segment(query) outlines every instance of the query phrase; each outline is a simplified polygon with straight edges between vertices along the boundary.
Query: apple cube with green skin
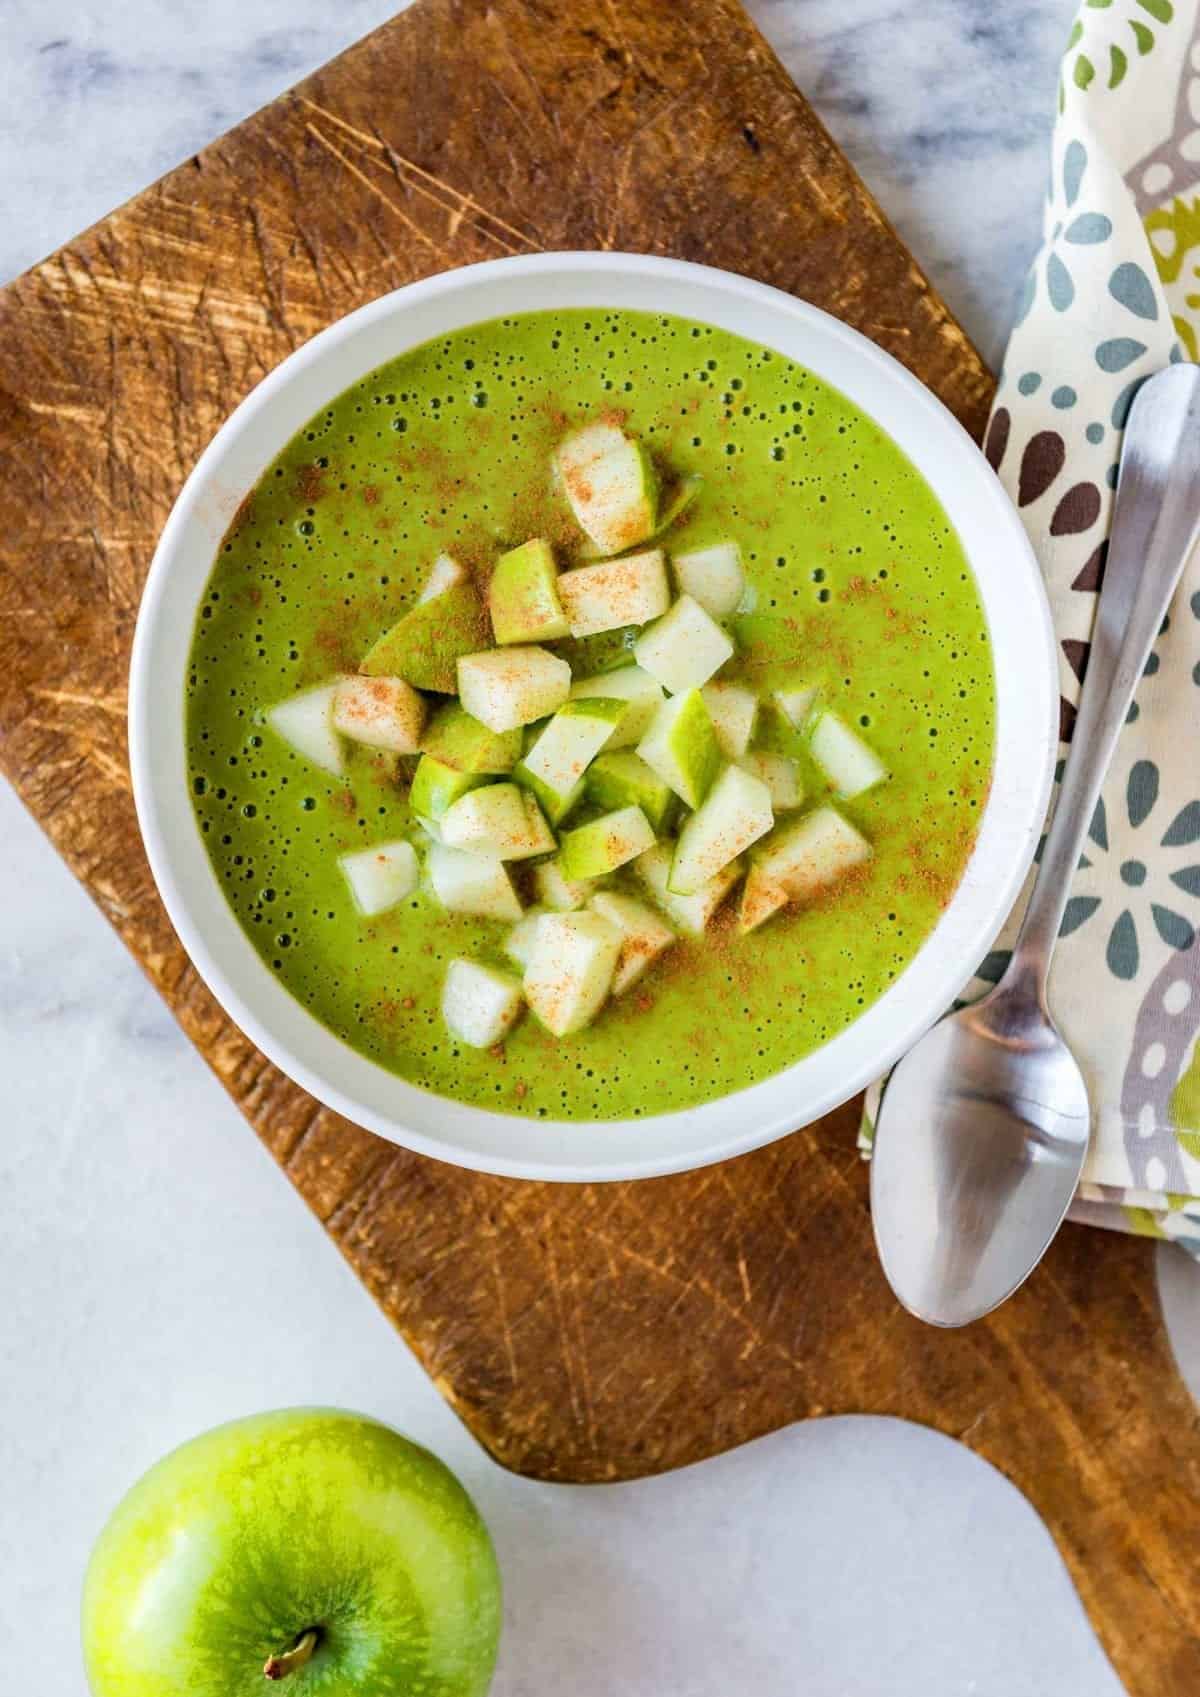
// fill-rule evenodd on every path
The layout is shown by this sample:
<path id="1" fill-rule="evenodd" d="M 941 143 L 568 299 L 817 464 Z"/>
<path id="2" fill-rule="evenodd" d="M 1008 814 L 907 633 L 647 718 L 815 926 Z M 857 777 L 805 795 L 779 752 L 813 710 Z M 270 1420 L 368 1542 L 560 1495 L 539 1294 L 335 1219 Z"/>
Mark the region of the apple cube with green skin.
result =
<path id="1" fill-rule="evenodd" d="M 622 941 L 611 988 L 612 996 L 619 996 L 641 978 L 646 971 L 675 941 L 675 934 L 653 910 L 638 900 L 615 892 L 599 891 L 593 897 L 590 904 L 592 911 L 599 914 L 621 932 Z"/>
<path id="2" fill-rule="evenodd" d="M 424 753 L 418 763 L 409 794 L 410 810 L 436 835 L 440 835 L 439 822 L 447 809 L 468 792 L 487 783 L 488 779 L 483 775 L 460 771 Z"/>
<path id="3" fill-rule="evenodd" d="M 475 854 L 434 842 L 430 847 L 426 864 L 428 876 L 436 899 L 449 913 L 514 922 L 522 916 L 522 907 L 504 863 L 498 857 Z"/>
<path id="4" fill-rule="evenodd" d="M 614 728 L 606 746 L 609 750 L 635 745 L 647 730 L 656 710 L 664 700 L 662 687 L 637 665 L 628 665 L 613 671 L 582 679 L 572 684 L 570 698 L 617 700 L 624 704 L 624 712 Z"/>
<path id="5" fill-rule="evenodd" d="M 493 630 L 497 644 L 536 643 L 566 637 L 571 631 L 559 597 L 557 569 L 550 544 L 543 539 L 533 539 L 501 556 L 493 572 L 488 595 Z"/>
<path id="6" fill-rule="evenodd" d="M 643 632 L 633 649 L 636 662 L 674 696 L 695 689 L 708 681 L 733 654 L 734 645 L 728 636 L 693 598 L 686 595 L 679 598 L 665 615 Z"/>
<path id="7" fill-rule="evenodd" d="M 675 793 L 644 759 L 632 749 L 624 748 L 614 751 L 604 751 L 590 766 L 586 775 L 585 792 L 589 799 L 609 811 L 631 805 L 641 808 L 657 836 L 663 833 L 676 803 Z"/>
<path id="8" fill-rule="evenodd" d="M 689 808 L 699 808 L 721 765 L 720 751 L 711 719 L 699 689 L 667 699 L 658 709 L 645 735 L 638 744 L 637 753 Z"/>
<path id="9" fill-rule="evenodd" d="M 590 879 L 604 876 L 636 857 L 655 843 L 655 833 L 639 807 L 631 806 L 615 810 L 563 834 L 559 846 L 559 862 L 563 875 L 569 879 Z"/>
<path id="10" fill-rule="evenodd" d="M 676 524 L 697 498 L 703 486 L 703 479 L 697 474 L 688 474 L 678 479 L 671 487 L 669 491 L 659 490 L 659 504 L 654 530 L 641 540 L 645 542 L 656 540 Z M 588 561 L 609 552 L 599 548 L 590 540 L 579 549 L 580 557 Z"/>
<path id="11" fill-rule="evenodd" d="M 638 858 L 633 869 L 647 888 L 655 902 L 679 930 L 694 936 L 701 936 L 741 875 L 744 864 L 739 860 L 730 861 L 709 883 L 691 895 L 680 895 L 668 888 L 676 846 L 665 840 Z"/>
<path id="12" fill-rule="evenodd" d="M 435 712 L 426 728 L 421 745 L 423 751 L 445 764 L 466 773 L 477 774 L 507 775 L 521 756 L 522 736 L 520 726 L 499 734 L 472 717 L 456 700 L 444 704 Z"/>
<path id="13" fill-rule="evenodd" d="M 303 692 L 271 708 L 265 715 L 267 724 L 299 755 L 332 775 L 341 776 L 345 769 L 344 749 L 333 722 L 335 701 L 343 680 L 337 680 Z"/>
<path id="14" fill-rule="evenodd" d="M 555 839 L 534 797 L 514 783 L 497 782 L 473 790 L 459 798 L 442 815 L 439 826 L 441 841 L 448 847 L 503 860 L 523 859 L 554 851 Z"/>
<path id="15" fill-rule="evenodd" d="M 787 889 L 782 885 L 771 880 L 760 867 L 752 863 L 743 886 L 738 911 L 738 929 L 744 935 L 755 930 L 788 904 L 790 899 Z"/>
<path id="16" fill-rule="evenodd" d="M 772 807 L 775 813 L 794 809 L 803 803 L 805 792 L 797 762 L 789 757 L 765 751 L 752 751 L 742 756 L 739 764 L 753 776 L 765 783 L 770 794 Z"/>
<path id="17" fill-rule="evenodd" d="M 734 764 L 723 770 L 699 809 L 689 817 L 680 832 L 668 884 L 672 894 L 693 895 L 716 877 L 729 862 L 735 859 L 772 828 L 774 821 L 769 792 L 765 784 Z"/>
<path id="18" fill-rule="evenodd" d="M 610 991 L 622 944 L 622 932 L 598 913 L 584 911 L 542 916 L 532 955 L 523 980 L 526 1000 L 540 1021 L 556 1036 L 566 1036 L 582 1029 L 592 1020 Z"/>
<path id="19" fill-rule="evenodd" d="M 547 911 L 544 907 L 531 906 L 506 936 L 503 951 L 525 972 L 532 957 L 539 923 Z"/>
<path id="20" fill-rule="evenodd" d="M 333 719 L 334 729 L 355 742 L 396 753 L 415 753 L 419 749 L 426 712 L 425 699 L 401 678 L 357 675 L 344 678 L 339 684 L 334 700 Z"/>
<path id="21" fill-rule="evenodd" d="M 449 554 L 443 554 L 435 560 L 417 600 L 418 605 L 433 599 L 445 591 L 467 581 L 468 574 L 464 566 Z"/>
<path id="22" fill-rule="evenodd" d="M 561 443 L 554 457 L 555 468 L 576 521 L 603 554 L 618 554 L 649 538 L 656 528 L 659 485 L 653 465 L 644 447 L 613 424 L 598 422 L 579 429 Z"/>
<path id="23" fill-rule="evenodd" d="M 887 778 L 887 768 L 865 741 L 832 711 L 824 711 L 816 721 L 810 733 L 810 747 L 813 758 L 840 797 L 850 799 L 861 794 Z"/>
<path id="24" fill-rule="evenodd" d="M 672 565 L 680 591 L 694 599 L 715 619 L 727 618 L 735 612 L 742 600 L 746 585 L 740 550 L 736 542 L 727 541 L 706 548 L 672 555 Z"/>
<path id="25" fill-rule="evenodd" d="M 758 716 L 758 699 L 752 691 L 742 685 L 714 682 L 703 685 L 701 693 L 709 713 L 721 752 L 728 760 L 739 760 L 749 748 Z"/>
<path id="26" fill-rule="evenodd" d="M 501 1623 L 501 1590 L 496 1560 L 485 1526 L 466 1492 L 445 1466 L 427 1450 L 372 1419 L 343 1410 L 290 1408 L 234 1421 L 193 1439 L 161 1460 L 134 1485 L 110 1517 L 91 1554 L 83 1594 L 81 1639 L 91 1697 L 229 1697 L 290 1677 L 297 1692 L 421 1692 L 426 1697 L 485 1697 L 495 1663 Z"/>
<path id="27" fill-rule="evenodd" d="M 486 1049 L 502 1041 L 520 1017 L 524 1003 L 521 982 L 512 975 L 471 960 L 457 958 L 449 963 L 443 989 L 441 1008 L 443 1020 L 453 1036 L 470 1047 Z"/>
<path id="28" fill-rule="evenodd" d="M 420 601 L 373 644 L 361 663 L 360 671 L 371 676 L 397 676 L 419 689 L 448 694 L 456 693 L 456 664 L 460 657 L 475 652 L 487 641 L 488 627 L 485 611 L 472 583 L 462 581 L 426 601 Z"/>
<path id="29" fill-rule="evenodd" d="M 514 778 L 531 790 L 553 825 L 562 819 L 582 793 L 590 764 L 607 742 L 625 709 L 618 701 L 581 699 L 567 702 L 555 713 L 514 772 Z"/>
<path id="30" fill-rule="evenodd" d="M 790 899 L 801 900 L 809 899 L 869 860 L 873 853 L 870 842 L 831 805 L 826 805 L 780 827 L 760 845 L 754 860 L 764 879 L 784 889 Z"/>
<path id="31" fill-rule="evenodd" d="M 815 704 L 818 692 L 815 687 L 807 685 L 790 685 L 774 690 L 774 700 L 788 723 L 797 730 L 803 729 Z"/>
<path id="32" fill-rule="evenodd" d="M 419 866 L 415 850 L 409 842 L 398 839 L 339 857 L 339 865 L 349 885 L 359 911 L 367 916 L 373 916 L 395 907 L 415 890 L 419 881 Z"/>
<path id="33" fill-rule="evenodd" d="M 569 879 L 564 876 L 558 856 L 534 867 L 534 884 L 539 900 L 549 909 L 560 912 L 574 911 L 585 905 L 594 887 L 592 879 Z"/>
<path id="34" fill-rule="evenodd" d="M 558 590 L 572 637 L 578 638 L 647 623 L 666 612 L 670 604 L 670 592 L 662 549 L 653 550 L 578 568 L 565 573 L 558 579 Z"/>
<path id="35" fill-rule="evenodd" d="M 463 656 L 457 661 L 458 695 L 466 712 L 497 733 L 510 731 L 552 714 L 568 698 L 571 680 L 570 665 L 541 646 L 514 646 Z"/>

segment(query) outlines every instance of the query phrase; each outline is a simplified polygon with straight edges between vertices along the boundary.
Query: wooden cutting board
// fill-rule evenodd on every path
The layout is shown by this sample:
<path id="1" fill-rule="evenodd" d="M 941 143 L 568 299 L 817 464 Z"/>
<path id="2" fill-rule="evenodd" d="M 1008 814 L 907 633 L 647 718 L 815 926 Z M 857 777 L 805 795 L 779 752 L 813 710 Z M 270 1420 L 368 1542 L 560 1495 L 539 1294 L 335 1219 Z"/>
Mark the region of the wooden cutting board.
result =
<path id="1" fill-rule="evenodd" d="M 899 1311 L 876 1268 L 851 1108 L 745 1159 L 692 1175 L 634 1185 L 556 1188 L 479 1177 L 401 1152 L 329 1113 L 284 1080 L 225 1018 L 193 974 L 160 908 L 138 843 L 125 754 L 125 685 L 131 630 L 154 541 L 188 468 L 231 406 L 293 347 L 346 310 L 418 276 L 473 261 L 542 248 L 630 248 L 705 260 L 777 284 L 842 316 L 899 357 L 978 433 L 992 379 L 735 0 L 423 1 L 0 293 L 0 762 L 45 830 L 140 961 L 267 1146 L 471 1430 L 506 1467 L 557 1480 L 609 1481 L 685 1464 L 800 1418 L 847 1410 L 900 1414 L 958 1437 L 1009 1475 L 1045 1516 L 1128 1689 L 1142 1697 L 1195 1697 L 1200 1687 L 1200 1449 L 1196 1412 L 1169 1357 L 1146 1243 L 1070 1228 L 1027 1288 L 988 1322 L 942 1336 Z"/>

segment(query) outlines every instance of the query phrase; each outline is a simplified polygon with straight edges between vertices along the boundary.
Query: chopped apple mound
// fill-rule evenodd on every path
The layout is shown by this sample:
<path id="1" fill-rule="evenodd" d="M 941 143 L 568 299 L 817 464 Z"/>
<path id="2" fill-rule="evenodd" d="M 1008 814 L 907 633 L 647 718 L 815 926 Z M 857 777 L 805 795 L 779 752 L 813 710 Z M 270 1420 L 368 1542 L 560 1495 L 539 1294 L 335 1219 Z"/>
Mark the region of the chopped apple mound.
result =
<path id="1" fill-rule="evenodd" d="M 442 1015 L 457 1042 L 484 1049 L 504 1041 L 528 1004 L 542 1027 L 561 1038 L 585 1029 L 610 997 L 623 996 L 683 935 L 701 940 L 738 883 L 737 934 L 747 939 L 776 914 L 809 903 L 871 861 L 872 843 L 825 795 L 850 802 L 889 777 L 885 762 L 803 673 L 756 690 L 754 656 L 733 668 L 734 643 L 720 624 L 753 604 L 741 548 L 733 538 L 672 555 L 675 600 L 663 550 L 647 544 L 697 494 L 698 480 L 683 478 L 660 511 L 658 479 L 645 448 L 607 419 L 574 431 L 553 455 L 559 485 L 588 541 L 560 573 L 550 541 L 537 536 L 499 555 L 483 606 L 469 572 L 448 553 L 436 559 L 416 603 L 370 647 L 356 674 L 336 677 L 270 708 L 263 719 L 298 755 L 337 777 L 345 773 L 345 739 L 399 755 L 419 755 L 407 795 L 410 835 L 341 855 L 338 863 L 359 914 L 380 916 L 420 891 L 450 914 L 504 923 L 503 953 L 522 976 L 467 958 L 451 960 L 443 984 Z M 629 662 L 579 678 L 551 647 L 620 631 L 627 634 L 598 648 Z M 819 784 L 818 805 L 805 812 L 805 777 Z M 509 862 L 532 861 L 514 884 Z M 638 881 L 649 902 L 629 893 Z M 519 890 L 536 899 L 526 911 Z"/>

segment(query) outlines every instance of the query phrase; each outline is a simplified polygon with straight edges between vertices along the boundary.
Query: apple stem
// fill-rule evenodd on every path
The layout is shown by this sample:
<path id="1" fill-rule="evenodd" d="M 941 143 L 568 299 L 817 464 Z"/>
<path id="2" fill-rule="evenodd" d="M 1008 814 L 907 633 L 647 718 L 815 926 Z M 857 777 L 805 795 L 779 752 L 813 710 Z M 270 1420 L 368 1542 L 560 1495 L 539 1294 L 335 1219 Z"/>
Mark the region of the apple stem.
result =
<path id="1" fill-rule="evenodd" d="M 319 1631 L 313 1627 L 304 1632 L 288 1650 L 270 1656 L 264 1665 L 263 1672 L 266 1679 L 274 1681 L 283 1679 L 305 1665 L 311 1658 L 319 1643 Z"/>

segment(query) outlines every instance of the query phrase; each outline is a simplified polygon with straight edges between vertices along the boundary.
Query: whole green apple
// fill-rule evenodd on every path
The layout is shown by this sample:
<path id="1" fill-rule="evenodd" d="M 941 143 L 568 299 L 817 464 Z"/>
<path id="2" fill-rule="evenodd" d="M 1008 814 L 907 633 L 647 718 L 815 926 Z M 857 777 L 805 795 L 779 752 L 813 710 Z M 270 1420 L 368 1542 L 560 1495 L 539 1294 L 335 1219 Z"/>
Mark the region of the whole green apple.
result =
<path id="1" fill-rule="evenodd" d="M 256 1415 L 210 1430 L 166 1456 L 136 1483 L 107 1522 L 91 1557 L 83 1595 L 83 1647 L 93 1697 L 240 1697 L 269 1688 L 264 1681 L 285 1680 L 291 1697 L 482 1697 L 491 1682 L 500 1628 L 500 1579 L 488 1532 L 466 1491 L 437 1457 L 373 1419 L 340 1410 L 294 1409 Z"/>

